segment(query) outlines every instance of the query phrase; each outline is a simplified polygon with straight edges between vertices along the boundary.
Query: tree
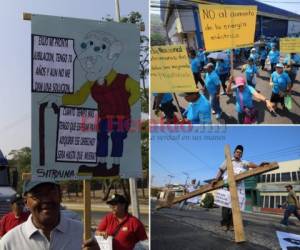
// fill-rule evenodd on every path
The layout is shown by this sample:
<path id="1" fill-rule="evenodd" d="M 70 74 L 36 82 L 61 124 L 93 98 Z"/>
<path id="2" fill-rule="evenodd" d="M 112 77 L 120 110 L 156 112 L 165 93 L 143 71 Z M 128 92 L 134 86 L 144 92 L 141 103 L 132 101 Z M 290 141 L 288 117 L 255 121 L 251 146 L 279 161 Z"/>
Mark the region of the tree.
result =
<path id="1" fill-rule="evenodd" d="M 163 45 L 167 44 L 167 41 L 166 36 L 165 38 L 162 34 L 158 33 L 151 33 L 151 46 L 156 46 Z"/>
<path id="2" fill-rule="evenodd" d="M 22 192 L 22 184 L 20 180 L 22 179 L 22 174 L 25 173 L 30 173 L 31 169 L 31 149 L 28 147 L 24 147 L 18 150 L 13 150 L 8 154 L 10 158 L 8 161 L 9 166 L 12 170 L 14 168 L 16 169 L 18 173 L 17 192 Z"/>

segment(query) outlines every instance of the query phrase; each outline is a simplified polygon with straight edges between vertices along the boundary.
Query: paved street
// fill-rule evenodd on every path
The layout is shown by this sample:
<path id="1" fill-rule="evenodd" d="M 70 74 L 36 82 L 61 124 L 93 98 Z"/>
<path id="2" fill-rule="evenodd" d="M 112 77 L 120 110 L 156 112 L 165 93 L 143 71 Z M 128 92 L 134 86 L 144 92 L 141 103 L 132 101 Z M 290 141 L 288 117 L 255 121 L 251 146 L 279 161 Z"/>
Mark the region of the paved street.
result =
<path id="1" fill-rule="evenodd" d="M 276 231 L 281 231 L 300 234 L 300 223 L 293 218 L 291 219 L 292 225 L 286 228 L 279 226 L 280 216 L 272 216 L 261 214 L 255 214 L 243 213 L 244 226 L 246 238 L 246 242 L 238 244 L 234 243 L 234 236 L 233 232 L 223 231 L 220 226 L 221 210 L 218 208 L 208 210 L 201 208 L 190 210 L 178 210 L 177 208 L 167 209 L 163 209 L 155 211 L 152 205 L 151 222 L 151 248 L 159 250 L 170 249 L 179 250 L 186 249 L 190 250 L 203 249 L 209 250 L 220 249 L 228 250 L 247 249 L 251 249 L 262 250 L 267 249 L 278 250 L 280 249 L 276 234 Z"/>
<path id="2" fill-rule="evenodd" d="M 258 124 L 291 124 L 300 123 L 300 74 L 299 71 L 296 80 L 297 80 L 293 87 L 292 92 L 293 106 L 291 111 L 282 111 L 280 105 L 275 115 L 270 113 L 266 108 L 264 103 L 255 101 L 255 107 L 259 110 L 258 119 Z M 215 119 L 215 116 L 213 116 L 212 122 L 217 123 L 236 124 L 237 120 L 235 108 L 235 97 L 231 96 L 231 97 L 224 95 L 220 97 L 221 108 L 223 109 L 223 113 L 220 122 Z M 257 78 L 257 82 L 256 89 L 260 91 L 264 96 L 270 99 L 271 95 L 271 88 L 269 84 L 270 74 L 265 71 L 260 71 L 260 77 Z M 154 113 L 151 109 L 151 119 L 153 123 L 159 123 L 159 119 Z M 185 108 L 187 104 L 183 97 L 178 96 L 178 100 L 181 106 Z M 240 66 L 235 69 L 234 74 L 236 76 L 244 76 L 244 74 L 240 72 L 241 66 Z M 153 96 L 152 98 L 152 104 L 153 102 Z M 222 93 L 222 87 L 221 90 Z"/>

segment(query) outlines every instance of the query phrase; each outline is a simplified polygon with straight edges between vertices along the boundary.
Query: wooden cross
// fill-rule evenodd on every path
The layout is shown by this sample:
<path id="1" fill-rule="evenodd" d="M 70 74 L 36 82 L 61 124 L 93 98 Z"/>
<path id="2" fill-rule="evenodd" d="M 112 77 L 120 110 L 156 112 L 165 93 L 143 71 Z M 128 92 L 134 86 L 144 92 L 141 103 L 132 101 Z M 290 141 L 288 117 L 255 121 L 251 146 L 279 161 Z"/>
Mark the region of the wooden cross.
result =
<path id="1" fill-rule="evenodd" d="M 245 240 L 242 218 L 240 210 L 238 197 L 236 185 L 236 182 L 246 179 L 246 178 L 262 174 L 279 168 L 278 162 L 274 162 L 267 164 L 265 164 L 259 167 L 242 173 L 234 176 L 231 154 L 229 145 L 225 145 L 225 153 L 227 169 L 229 189 L 231 197 L 231 205 L 232 209 L 233 219 L 235 238 L 235 243 L 244 242 Z M 225 184 L 224 180 L 219 180 L 213 187 L 211 184 L 207 184 L 194 191 L 179 197 L 175 197 L 174 192 L 168 192 L 164 201 L 158 203 L 156 209 L 171 207 L 172 205 L 203 194 L 214 190 L 222 188 Z"/>

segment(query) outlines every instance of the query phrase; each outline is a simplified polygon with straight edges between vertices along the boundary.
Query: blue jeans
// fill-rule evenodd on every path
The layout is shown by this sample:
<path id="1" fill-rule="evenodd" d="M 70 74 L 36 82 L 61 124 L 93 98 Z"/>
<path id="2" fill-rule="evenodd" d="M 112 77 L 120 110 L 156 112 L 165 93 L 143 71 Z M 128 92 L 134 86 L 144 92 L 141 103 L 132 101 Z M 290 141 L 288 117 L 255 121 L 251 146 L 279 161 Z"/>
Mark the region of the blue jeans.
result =
<path id="1" fill-rule="evenodd" d="M 220 107 L 220 102 L 219 98 L 216 97 L 216 95 L 210 95 L 210 101 L 212 109 L 218 114 L 221 114 L 222 111 Z"/>
<path id="2" fill-rule="evenodd" d="M 128 131 L 130 127 L 130 120 L 128 119 L 100 119 L 99 124 L 99 130 L 97 136 L 97 151 L 96 155 L 99 157 L 104 157 L 108 156 L 108 140 L 109 138 L 108 133 L 110 133 L 112 144 L 111 157 L 122 157 L 123 153 L 123 142 L 124 140 L 127 136 Z"/>
<path id="3" fill-rule="evenodd" d="M 282 224 L 287 225 L 288 225 L 288 219 L 291 214 L 294 214 L 298 219 L 300 222 L 300 214 L 299 216 L 297 206 L 293 205 L 288 205 L 284 213 L 284 217 L 282 221 L 281 222 Z"/>

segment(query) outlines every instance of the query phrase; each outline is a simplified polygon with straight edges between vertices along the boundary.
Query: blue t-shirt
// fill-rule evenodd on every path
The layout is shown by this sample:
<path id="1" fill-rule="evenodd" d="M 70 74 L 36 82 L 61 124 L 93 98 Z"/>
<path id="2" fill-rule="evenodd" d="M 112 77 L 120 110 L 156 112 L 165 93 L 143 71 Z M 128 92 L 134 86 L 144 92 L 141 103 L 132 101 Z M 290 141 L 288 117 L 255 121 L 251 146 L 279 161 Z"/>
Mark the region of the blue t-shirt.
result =
<path id="1" fill-rule="evenodd" d="M 271 75 L 272 82 L 274 83 L 272 90 L 273 93 L 277 94 L 281 91 L 285 92 L 287 89 L 288 84 L 292 82 L 291 81 L 290 78 L 286 72 L 281 73 L 283 74 L 278 74 L 275 70 Z"/>
<path id="2" fill-rule="evenodd" d="M 295 64 L 300 64 L 300 56 L 297 54 L 295 54 L 292 58 L 290 54 L 289 54 L 285 56 L 284 62 L 285 64 L 289 64 L 291 59 L 292 60 L 293 60 Z M 292 68 L 292 72 L 295 74 L 297 74 L 298 68 L 298 67 L 293 66 Z"/>
<path id="3" fill-rule="evenodd" d="M 228 72 L 228 66 L 226 62 L 222 61 L 217 61 L 216 66 L 216 70 L 215 68 L 216 73 L 220 76 L 221 75 L 227 74 Z"/>
<path id="4" fill-rule="evenodd" d="M 172 94 L 170 93 L 165 93 L 164 92 L 163 97 L 161 100 L 160 104 L 163 104 L 173 100 Z M 153 96 L 158 96 L 158 94 L 157 93 L 153 93 Z"/>
<path id="5" fill-rule="evenodd" d="M 259 59 L 259 55 L 256 53 L 250 53 L 249 59 L 250 58 L 252 58 L 254 61 L 255 62 Z"/>
<path id="6" fill-rule="evenodd" d="M 269 59 L 270 59 L 270 63 L 274 64 L 279 62 L 280 54 L 277 50 L 275 51 L 273 51 L 271 50 L 268 55 Z"/>
<path id="7" fill-rule="evenodd" d="M 252 81 L 252 79 L 254 75 L 255 74 L 257 73 L 257 69 L 256 65 L 249 66 L 251 65 L 247 64 L 245 71 L 247 81 Z"/>
<path id="8" fill-rule="evenodd" d="M 267 57 L 267 53 L 266 49 L 263 49 L 259 51 L 260 57 L 261 60 L 265 60 Z"/>
<path id="9" fill-rule="evenodd" d="M 198 58 L 196 57 L 190 60 L 191 68 L 192 72 L 194 73 L 198 73 L 200 70 L 200 62 Z"/>
<path id="10" fill-rule="evenodd" d="M 215 71 L 210 72 L 212 73 L 206 73 L 205 76 L 205 85 L 210 95 L 215 95 L 217 91 L 217 90 L 221 83 L 219 77 Z"/>
<path id="11" fill-rule="evenodd" d="M 191 124 L 206 124 L 211 123 L 211 107 L 209 102 L 204 95 L 200 94 L 200 96 L 197 101 L 193 103 L 191 101 L 188 105 L 188 106 L 183 115 L 190 121 L 193 123 Z"/>
<path id="12" fill-rule="evenodd" d="M 242 107 L 242 103 L 243 103 L 243 107 L 250 108 L 254 107 L 253 106 L 253 101 L 252 97 L 255 90 L 254 88 L 248 85 L 246 85 L 242 93 L 242 99 L 241 101 L 240 92 L 238 88 L 236 90 L 236 110 L 238 113 L 242 113 L 243 111 Z"/>

